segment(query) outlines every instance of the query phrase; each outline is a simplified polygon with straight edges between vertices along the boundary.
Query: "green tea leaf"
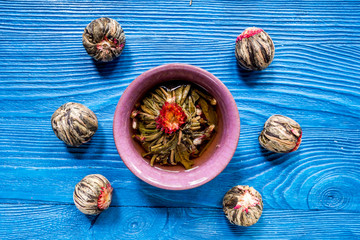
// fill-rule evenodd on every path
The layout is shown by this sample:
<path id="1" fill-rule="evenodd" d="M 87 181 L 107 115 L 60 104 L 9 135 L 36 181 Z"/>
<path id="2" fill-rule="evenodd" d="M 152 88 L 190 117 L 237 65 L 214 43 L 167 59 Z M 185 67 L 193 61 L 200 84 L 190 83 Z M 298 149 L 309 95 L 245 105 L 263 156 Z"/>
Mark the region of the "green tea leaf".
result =
<path id="1" fill-rule="evenodd" d="M 190 95 L 188 99 L 189 101 L 189 112 L 192 117 L 194 117 L 196 114 L 196 109 L 195 105 L 191 96 Z"/>
<path id="2" fill-rule="evenodd" d="M 142 105 L 140 106 L 143 111 L 148 114 L 155 116 L 157 114 L 145 105 Z"/>
<path id="3" fill-rule="evenodd" d="M 153 141 L 159 138 L 160 138 L 163 133 L 164 132 L 158 131 L 160 132 L 154 133 L 155 134 L 145 136 L 145 140 L 146 142 Z"/>
<path id="4" fill-rule="evenodd" d="M 149 129 L 153 129 L 156 128 L 156 123 L 157 122 L 153 121 L 150 123 L 145 125 L 145 128 Z"/>
<path id="5" fill-rule="evenodd" d="M 162 101 L 166 101 L 166 97 L 163 92 L 162 92 L 160 88 L 156 89 L 155 91 L 158 95 L 160 97 L 164 100 Z"/>
<path id="6" fill-rule="evenodd" d="M 162 153 L 172 151 L 170 150 L 176 147 L 177 139 L 177 134 L 174 134 L 173 138 L 164 145 L 162 144 L 160 147 L 154 148 L 152 146 L 151 151 L 153 153 Z"/>
<path id="7" fill-rule="evenodd" d="M 200 106 L 209 124 L 216 124 L 217 122 L 217 115 L 212 106 L 208 106 L 210 105 L 202 98 L 200 98 L 199 101 Z"/>
<path id="8" fill-rule="evenodd" d="M 155 93 L 151 93 L 151 95 L 154 101 L 156 101 L 158 103 L 162 103 L 163 102 L 163 98 L 157 94 Z"/>
<path id="9" fill-rule="evenodd" d="M 179 87 L 175 90 L 176 102 L 176 103 L 180 104 L 182 97 L 183 88 L 185 87 L 181 86 Z"/>
<path id="10" fill-rule="evenodd" d="M 154 162 L 156 158 L 158 155 L 153 155 L 151 159 L 150 164 L 152 167 L 154 164 Z"/>
<path id="11" fill-rule="evenodd" d="M 187 149 L 185 145 L 181 143 L 181 144 L 176 147 L 176 149 L 175 158 L 176 162 L 180 162 L 186 169 L 190 169 L 194 163 L 194 161 L 189 159 L 190 155 L 190 154 Z"/>
<path id="12" fill-rule="evenodd" d="M 190 90 L 191 85 L 187 85 L 184 90 L 182 94 L 181 101 L 180 100 L 180 105 L 182 105 L 186 99 L 188 94 Z"/>
<path id="13" fill-rule="evenodd" d="M 216 99 L 205 93 L 201 91 L 195 89 L 194 91 L 198 94 L 200 95 L 200 97 L 204 98 L 206 100 L 212 105 L 216 105 L 217 103 Z"/>
<path id="14" fill-rule="evenodd" d="M 159 132 L 159 130 L 155 128 L 156 129 L 150 129 L 146 128 L 142 122 L 139 122 L 138 125 L 138 129 L 142 135 L 155 134 L 153 133 Z"/>
<path id="15" fill-rule="evenodd" d="M 158 115 L 159 114 L 159 110 L 161 109 L 159 105 L 154 101 L 152 99 L 146 98 L 147 99 L 143 99 L 145 100 L 143 101 L 145 105 L 148 109 L 152 110 L 152 111 L 154 115 Z"/>
<path id="16" fill-rule="evenodd" d="M 197 102 L 200 97 L 194 89 L 191 93 L 191 96 L 195 104 Z"/>

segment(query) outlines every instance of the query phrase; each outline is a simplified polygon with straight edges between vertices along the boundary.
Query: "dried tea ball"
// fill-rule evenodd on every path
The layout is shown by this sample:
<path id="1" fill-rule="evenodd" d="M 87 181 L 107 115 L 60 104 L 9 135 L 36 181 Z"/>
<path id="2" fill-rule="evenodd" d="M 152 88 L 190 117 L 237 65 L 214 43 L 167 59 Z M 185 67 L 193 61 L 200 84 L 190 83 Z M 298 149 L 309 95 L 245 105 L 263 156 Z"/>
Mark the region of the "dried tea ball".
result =
<path id="1" fill-rule="evenodd" d="M 88 54 L 98 61 L 105 62 L 111 61 L 117 57 L 120 56 L 125 46 L 126 40 L 125 34 L 120 24 L 116 20 L 109 18 L 100 18 L 95 20 L 88 24 L 84 31 L 83 36 L 83 44 Z"/>
<path id="2" fill-rule="evenodd" d="M 109 181 L 103 176 L 99 174 L 94 174 L 84 177 L 77 185 L 76 183 L 75 189 L 73 195 L 73 199 L 76 206 L 82 213 L 89 215 L 97 215 L 108 208 L 111 204 L 113 189 Z"/>
<path id="3" fill-rule="evenodd" d="M 259 137 L 259 142 L 261 146 L 268 150 L 278 153 L 286 153 L 291 152 L 297 150 L 301 142 L 302 130 L 299 124 L 290 118 L 280 115 L 273 115 L 265 122 L 264 127 Z"/>
<path id="4" fill-rule="evenodd" d="M 238 36 L 236 40 L 235 51 L 235 55 L 238 63 L 240 67 L 246 70 L 262 70 L 268 67 L 273 60 L 275 51 L 275 48 L 272 40 L 268 34 L 264 30 L 255 27 L 251 27 L 246 29 L 243 33 Z"/>
<path id="5" fill-rule="evenodd" d="M 254 224 L 258 221 L 262 214 L 263 209 L 263 205 L 262 198 L 259 192 L 252 187 L 242 185 L 238 185 L 230 189 L 225 195 L 223 201 L 223 210 L 226 216 L 231 223 L 241 226 L 250 226 Z"/>
<path id="6" fill-rule="evenodd" d="M 73 146 L 78 146 L 89 141 L 98 129 L 98 123 L 96 115 L 88 108 L 81 104 L 77 103 L 70 102 L 63 105 L 54 112 L 51 119 L 52 128 L 57 137 L 68 145 Z"/>

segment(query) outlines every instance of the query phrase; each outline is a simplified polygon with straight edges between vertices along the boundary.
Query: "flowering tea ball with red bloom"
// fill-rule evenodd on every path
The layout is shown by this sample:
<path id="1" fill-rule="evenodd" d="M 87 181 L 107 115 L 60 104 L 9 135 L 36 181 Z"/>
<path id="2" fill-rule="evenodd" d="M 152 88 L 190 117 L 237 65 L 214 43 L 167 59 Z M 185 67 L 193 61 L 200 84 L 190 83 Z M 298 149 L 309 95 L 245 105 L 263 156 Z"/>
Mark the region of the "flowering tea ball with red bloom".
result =
<path id="1" fill-rule="evenodd" d="M 251 27 L 246 29 L 243 33 L 238 36 L 236 40 L 235 51 L 235 55 L 238 63 L 240 67 L 246 70 L 262 70 L 268 67 L 273 60 L 275 51 L 275 48 L 272 40 L 268 34 L 264 30 L 255 27 Z"/>
<path id="2" fill-rule="evenodd" d="M 261 146 L 268 150 L 278 153 L 286 153 L 296 151 L 300 145 L 302 136 L 302 130 L 300 126 L 297 122 L 292 119 L 285 116 L 279 115 L 273 115 L 265 122 L 264 127 L 258 139 Z"/>
<path id="3" fill-rule="evenodd" d="M 77 184 L 76 183 L 75 189 L 73 195 L 73 199 L 76 206 L 82 213 L 89 215 L 97 215 L 108 208 L 110 206 L 112 198 L 113 190 L 109 181 L 103 176 L 99 174 L 92 174 L 85 177 Z"/>
<path id="4" fill-rule="evenodd" d="M 92 21 L 85 29 L 83 35 L 83 44 L 88 54 L 98 61 L 105 62 L 111 61 L 117 57 L 120 56 L 125 46 L 126 40 L 125 34 L 122 28 L 119 23 L 115 20 L 110 18 L 100 18 Z"/>
<path id="5" fill-rule="evenodd" d="M 252 187 L 239 185 L 230 189 L 225 195 L 223 199 L 223 210 L 226 216 L 231 223 L 241 226 L 250 226 L 257 223 L 262 214 L 263 209 L 263 205 L 262 198 L 259 192 Z"/>
<path id="6" fill-rule="evenodd" d="M 215 99 L 202 91 L 189 84 L 190 85 L 182 85 L 172 89 L 168 89 L 164 87 L 157 88 L 149 93 L 135 108 L 130 117 L 131 117 L 133 122 L 132 126 L 135 132 L 133 138 L 139 141 L 145 151 L 144 157 L 149 157 L 151 166 L 157 163 L 164 165 L 174 165 L 181 164 L 187 169 L 191 168 L 194 163 L 194 159 L 200 156 L 206 148 L 209 142 L 214 136 L 217 123 L 217 115 L 215 107 L 217 103 Z"/>

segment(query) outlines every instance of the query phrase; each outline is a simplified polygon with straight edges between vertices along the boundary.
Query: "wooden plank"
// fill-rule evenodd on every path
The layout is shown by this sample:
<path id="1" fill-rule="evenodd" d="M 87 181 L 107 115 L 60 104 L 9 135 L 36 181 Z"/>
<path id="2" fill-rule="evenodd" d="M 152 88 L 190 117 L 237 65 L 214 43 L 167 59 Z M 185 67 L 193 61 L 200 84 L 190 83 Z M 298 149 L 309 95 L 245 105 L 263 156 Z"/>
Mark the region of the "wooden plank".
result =
<path id="1" fill-rule="evenodd" d="M 358 213 L 352 213 L 333 211 L 307 211 L 285 210 L 265 210 L 258 223 L 252 227 L 244 228 L 229 224 L 221 209 L 197 208 L 157 208 L 135 207 L 112 207 L 100 215 L 92 226 L 92 218 L 88 218 L 77 210 L 74 205 L 1 204 L 3 209 L 0 214 L 0 234 L 4 240 L 16 239 L 20 237 L 24 239 L 133 239 L 234 239 L 242 238 L 247 239 L 345 239 L 360 238 L 360 217 Z"/>
<path id="2" fill-rule="evenodd" d="M 321 46 L 303 45 L 294 47 L 290 46 L 279 46 L 273 63 L 266 71 L 253 73 L 240 71 L 236 64 L 232 44 L 222 44 L 205 58 L 201 57 L 203 51 L 201 47 L 197 45 L 197 50 L 179 59 L 169 59 L 174 54 L 170 51 L 159 50 L 145 53 L 147 57 L 125 51 L 119 62 L 111 63 L 107 65 L 96 65 L 85 56 L 79 61 L 65 58 L 67 50 L 59 51 L 62 56 L 52 57 L 59 60 L 44 59 L 40 64 L 32 64 L 30 58 L 23 62 L 17 62 L 19 58 L 6 57 L 8 64 L 0 74 L 0 96 L 2 104 L 0 106 L 0 117 L 7 122 L 23 118 L 25 122 L 37 117 L 36 122 L 47 123 L 54 111 L 65 102 L 73 101 L 85 104 L 97 114 L 100 121 L 111 120 L 117 103 L 121 95 L 131 81 L 144 71 L 154 66 L 177 61 L 194 64 L 208 70 L 220 78 L 226 85 L 233 95 L 238 106 L 242 124 L 249 125 L 262 125 L 270 115 L 277 113 L 283 114 L 295 119 L 303 126 L 312 126 L 342 128 L 357 128 L 360 120 L 360 77 L 359 70 L 360 54 L 352 54 L 360 51 L 360 45 L 352 46 Z M 160 41 L 155 45 L 162 46 L 166 45 Z M 82 46 L 79 46 L 78 52 L 83 52 Z M 341 56 L 336 52 L 341 51 Z"/>
<path id="3" fill-rule="evenodd" d="M 243 126 L 237 151 L 229 165 L 217 178 L 201 187 L 193 190 L 176 192 L 157 189 L 138 179 L 129 171 L 120 159 L 113 142 L 110 120 L 95 137 L 91 142 L 78 148 L 67 148 L 52 132 L 49 126 L 40 123 L 29 130 L 24 126 L 9 123 L 0 127 L 4 135 L 0 136 L 0 148 L 2 165 L 0 169 L 0 197 L 3 202 L 12 199 L 16 199 L 51 202 L 72 203 L 72 194 L 75 184 L 88 174 L 99 173 L 107 177 L 112 183 L 115 189 L 115 194 L 113 204 L 119 206 L 171 206 L 180 207 L 203 206 L 217 207 L 221 205 L 222 198 L 226 191 L 234 185 L 241 184 L 248 184 L 253 186 L 263 194 L 265 204 L 268 208 L 279 209 L 343 209 L 360 211 L 360 195 L 356 193 L 360 186 L 360 165 L 359 130 L 310 128 L 304 128 L 303 141 L 298 151 L 286 155 L 270 153 L 260 148 L 257 137 L 262 127 Z"/>
<path id="4" fill-rule="evenodd" d="M 336 1 L 310 1 L 265 1 L 255 2 L 250 0 L 246 1 L 213 1 L 198 0 L 190 7 L 187 1 L 143 1 L 119 1 L 115 4 L 110 1 L 84 1 L 80 4 L 63 1 L 50 2 L 44 1 L 2 1 L 0 5 L 1 9 L 0 14 L 2 22 L 7 23 L 1 25 L 1 30 L 7 33 L 16 33 L 18 37 L 24 37 L 30 32 L 34 32 L 32 38 L 43 39 L 49 37 L 53 40 L 60 41 L 71 38 L 85 27 L 88 22 L 101 16 L 107 16 L 119 19 L 124 26 L 127 33 L 135 33 L 138 39 L 152 39 L 159 34 L 167 34 L 169 39 L 186 39 L 190 41 L 202 39 L 206 37 L 216 42 L 224 37 L 234 38 L 243 29 L 248 26 L 259 25 L 270 31 L 273 36 L 284 41 L 300 43 L 306 42 L 317 43 L 321 41 L 328 43 L 357 43 L 358 31 L 354 31 L 359 24 L 359 5 L 354 1 L 344 1 L 340 4 Z M 58 32 L 62 35 L 54 39 Z"/>

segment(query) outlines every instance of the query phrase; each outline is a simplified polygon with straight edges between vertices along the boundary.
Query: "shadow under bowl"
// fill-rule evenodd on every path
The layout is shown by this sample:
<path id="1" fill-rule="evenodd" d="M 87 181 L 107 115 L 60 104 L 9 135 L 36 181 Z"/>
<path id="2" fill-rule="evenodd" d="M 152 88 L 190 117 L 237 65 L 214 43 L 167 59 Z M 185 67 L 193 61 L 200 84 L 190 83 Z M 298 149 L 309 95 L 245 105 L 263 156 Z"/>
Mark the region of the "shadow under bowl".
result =
<path id="1" fill-rule="evenodd" d="M 115 111 L 113 126 L 113 133 L 116 146 L 121 158 L 125 164 L 137 177 L 150 184 L 157 187 L 170 190 L 182 190 L 194 188 L 202 185 L 214 178 L 223 171 L 233 156 L 237 147 L 240 133 L 240 120 L 238 110 L 235 102 L 230 92 L 220 80 L 210 73 L 200 68 L 191 65 L 175 63 L 159 66 L 145 72 L 136 78 L 128 87 L 123 94 L 119 101 Z M 217 101 L 218 125 L 215 137 L 201 156 L 195 159 L 195 165 L 190 169 L 186 170 L 181 166 L 164 166 L 158 165 L 150 166 L 149 160 L 143 158 L 141 154 L 145 151 L 138 142 L 132 138 L 133 132 L 131 127 L 132 123 L 130 116 L 135 104 L 141 100 L 148 92 L 148 91 L 161 84 L 165 84 L 171 81 L 182 81 L 194 84 L 202 88 L 215 98 Z"/>

